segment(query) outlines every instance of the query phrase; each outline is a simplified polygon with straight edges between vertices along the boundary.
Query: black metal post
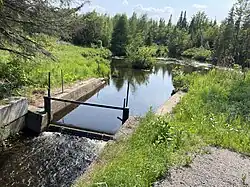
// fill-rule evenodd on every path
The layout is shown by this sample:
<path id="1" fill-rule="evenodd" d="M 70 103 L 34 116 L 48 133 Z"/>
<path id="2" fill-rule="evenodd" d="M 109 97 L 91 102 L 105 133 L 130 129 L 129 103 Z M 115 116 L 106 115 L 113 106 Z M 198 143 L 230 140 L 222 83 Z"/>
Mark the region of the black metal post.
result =
<path id="1" fill-rule="evenodd" d="M 128 107 L 129 98 L 129 94 L 130 84 L 128 80 L 127 90 L 126 101 L 126 107 Z"/>
<path id="2" fill-rule="evenodd" d="M 127 120 L 129 117 L 129 108 L 127 107 L 125 107 L 123 111 L 122 124 L 124 124 Z"/>
<path id="3" fill-rule="evenodd" d="M 48 96 L 50 99 L 51 95 L 51 74 L 49 71 L 48 76 Z"/>
<path id="4" fill-rule="evenodd" d="M 61 79 L 62 89 L 62 93 L 64 93 L 64 77 L 62 69 L 61 72 Z"/>
<path id="5" fill-rule="evenodd" d="M 51 74 L 49 71 L 48 76 L 48 97 L 44 97 L 45 104 L 44 108 L 45 106 L 45 112 L 46 112 L 48 116 L 47 121 L 47 125 L 49 125 L 51 121 Z"/>
<path id="6" fill-rule="evenodd" d="M 51 122 L 51 98 L 49 97 L 44 97 L 44 105 L 45 111 L 47 114 L 48 115 L 47 120 L 47 124 L 48 126 Z"/>
<path id="7" fill-rule="evenodd" d="M 124 98 L 123 104 L 123 108 L 127 107 L 126 106 L 126 98 Z"/>

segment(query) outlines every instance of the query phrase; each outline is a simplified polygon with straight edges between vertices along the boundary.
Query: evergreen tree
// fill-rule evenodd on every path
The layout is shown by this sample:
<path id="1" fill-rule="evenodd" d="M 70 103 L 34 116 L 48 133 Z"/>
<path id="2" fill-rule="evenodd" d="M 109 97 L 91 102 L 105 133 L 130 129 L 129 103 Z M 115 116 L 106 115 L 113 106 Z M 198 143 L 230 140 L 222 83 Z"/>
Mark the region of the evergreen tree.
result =
<path id="1" fill-rule="evenodd" d="M 181 24 L 181 28 L 186 29 L 187 29 L 188 25 L 187 18 L 186 11 L 185 11 L 183 19 Z"/>
<path id="2" fill-rule="evenodd" d="M 181 14 L 177 23 L 177 27 L 180 28 L 182 28 L 183 18 L 183 11 L 181 11 Z"/>
<path id="3" fill-rule="evenodd" d="M 172 27 L 172 15 L 171 13 L 168 23 L 168 25 L 167 25 L 169 28 Z"/>
<path id="4" fill-rule="evenodd" d="M 114 30 L 112 35 L 111 46 L 111 50 L 113 54 L 113 55 L 118 56 L 125 56 L 126 54 L 126 47 L 128 44 L 128 20 L 126 15 L 124 13 L 119 19 L 114 27 Z"/>

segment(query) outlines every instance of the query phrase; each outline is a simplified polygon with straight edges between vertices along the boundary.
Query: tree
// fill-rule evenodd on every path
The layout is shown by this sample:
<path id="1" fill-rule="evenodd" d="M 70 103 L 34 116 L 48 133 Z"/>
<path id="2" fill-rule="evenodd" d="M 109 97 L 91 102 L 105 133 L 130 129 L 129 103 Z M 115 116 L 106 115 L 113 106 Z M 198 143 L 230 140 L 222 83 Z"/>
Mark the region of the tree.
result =
<path id="1" fill-rule="evenodd" d="M 230 11 L 228 17 L 222 25 L 221 27 L 223 30 L 220 36 L 218 44 L 216 53 L 219 58 L 219 60 L 222 60 L 224 57 L 229 56 L 233 56 L 233 52 L 234 48 L 233 43 L 234 45 L 234 28 L 235 30 L 234 21 L 234 10 L 235 12 L 234 6 Z"/>
<path id="2" fill-rule="evenodd" d="M 183 11 L 181 11 L 181 14 L 177 23 L 177 27 L 180 28 L 182 28 L 183 18 Z"/>
<path id="3" fill-rule="evenodd" d="M 128 43 L 128 20 L 126 15 L 124 14 L 122 15 L 121 15 L 119 19 L 116 24 L 115 23 L 114 30 L 112 35 L 111 46 L 111 50 L 113 54 L 113 55 L 118 56 L 125 56 L 126 54 L 126 47 Z"/>
<path id="4" fill-rule="evenodd" d="M 88 13 L 82 17 L 82 23 L 77 27 L 75 32 L 72 39 L 73 39 L 73 43 L 77 45 L 90 46 L 91 46 L 92 43 L 96 43 L 98 40 L 102 40 L 103 29 L 104 25 L 104 21 L 101 16 L 100 18 L 98 15 L 95 11 Z"/>
<path id="5" fill-rule="evenodd" d="M 172 27 L 172 15 L 171 13 L 168 23 L 168 25 L 167 25 L 169 28 Z"/>
<path id="6" fill-rule="evenodd" d="M 0 50 L 4 50 L 13 53 L 27 57 L 31 56 L 36 52 L 40 52 L 49 55 L 40 44 L 30 38 L 30 36 L 36 33 L 54 34 L 64 30 L 68 25 L 68 17 L 78 11 L 87 1 L 82 0 L 80 5 L 74 8 L 70 8 L 72 0 L 35 0 L 31 1 L 21 0 L 1 0 L 0 19 Z"/>
<path id="7" fill-rule="evenodd" d="M 181 28 L 186 29 L 187 29 L 188 25 L 187 19 L 187 15 L 186 11 L 185 11 L 183 19 L 181 24 Z"/>

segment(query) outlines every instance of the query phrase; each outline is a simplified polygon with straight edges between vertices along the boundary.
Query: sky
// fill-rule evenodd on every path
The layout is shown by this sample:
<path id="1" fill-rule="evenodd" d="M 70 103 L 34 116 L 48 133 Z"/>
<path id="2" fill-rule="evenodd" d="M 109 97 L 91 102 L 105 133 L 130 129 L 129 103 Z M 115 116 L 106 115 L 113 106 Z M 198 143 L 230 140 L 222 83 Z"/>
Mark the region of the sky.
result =
<path id="1" fill-rule="evenodd" d="M 100 13 L 106 13 L 110 15 L 114 15 L 117 13 L 125 13 L 130 16 L 131 16 L 133 12 L 137 12 L 138 14 L 142 14 L 147 13 L 149 17 L 151 17 L 155 19 L 164 18 L 167 20 L 172 13 L 173 15 L 173 21 L 177 21 L 180 15 L 180 12 L 186 10 L 188 18 L 190 19 L 192 15 L 199 11 L 205 11 L 208 16 L 212 19 L 216 18 L 218 21 L 222 21 L 228 14 L 228 12 L 236 0 L 91 0 L 91 4 L 84 7 L 82 11 L 85 12 L 95 10 Z"/>

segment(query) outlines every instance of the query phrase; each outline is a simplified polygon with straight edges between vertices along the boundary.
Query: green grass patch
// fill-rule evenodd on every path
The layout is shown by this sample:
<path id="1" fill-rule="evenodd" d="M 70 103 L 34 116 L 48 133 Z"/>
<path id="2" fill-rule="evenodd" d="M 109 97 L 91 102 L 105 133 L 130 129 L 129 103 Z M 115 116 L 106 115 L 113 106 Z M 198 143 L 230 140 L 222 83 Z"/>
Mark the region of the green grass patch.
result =
<path id="1" fill-rule="evenodd" d="M 59 87 L 61 83 L 61 69 L 64 75 L 64 80 L 65 84 L 69 84 L 79 80 L 82 80 L 93 77 L 104 77 L 108 75 L 110 71 L 110 63 L 108 59 L 111 55 L 109 50 L 102 48 L 97 49 L 93 48 L 84 48 L 67 44 L 60 44 L 53 41 L 51 41 L 45 45 L 53 55 L 55 60 L 45 56 L 39 55 L 29 60 L 25 60 L 7 53 L 1 53 L 0 58 L 0 99 L 12 95 L 20 95 L 27 96 L 34 90 L 45 90 L 47 86 L 48 72 L 51 72 L 52 87 Z"/>
<path id="2" fill-rule="evenodd" d="M 192 157 L 192 153 L 200 151 L 202 147 L 209 145 L 222 147 L 246 154 L 250 154 L 250 134 L 249 117 L 250 103 L 248 98 L 250 97 L 250 73 L 247 74 L 245 78 L 242 74 L 236 71 L 225 72 L 225 71 L 214 70 L 205 75 L 194 74 L 189 77 L 189 91 L 180 104 L 174 109 L 174 116 L 155 117 L 151 112 L 141 121 L 139 126 L 133 135 L 129 138 L 109 145 L 105 151 L 101 156 L 101 160 L 90 173 L 77 181 L 76 186 L 82 187 L 91 186 L 106 186 L 115 187 L 122 186 L 126 187 L 139 186 L 143 187 L 150 186 L 167 172 L 168 168 L 174 165 L 189 165 Z"/>

